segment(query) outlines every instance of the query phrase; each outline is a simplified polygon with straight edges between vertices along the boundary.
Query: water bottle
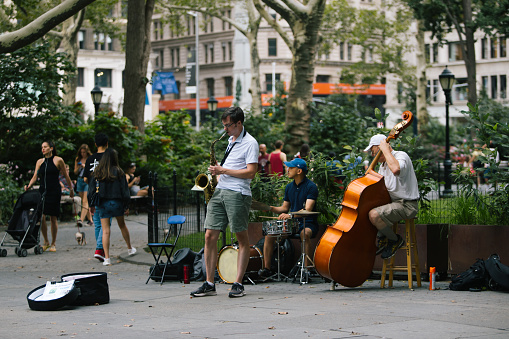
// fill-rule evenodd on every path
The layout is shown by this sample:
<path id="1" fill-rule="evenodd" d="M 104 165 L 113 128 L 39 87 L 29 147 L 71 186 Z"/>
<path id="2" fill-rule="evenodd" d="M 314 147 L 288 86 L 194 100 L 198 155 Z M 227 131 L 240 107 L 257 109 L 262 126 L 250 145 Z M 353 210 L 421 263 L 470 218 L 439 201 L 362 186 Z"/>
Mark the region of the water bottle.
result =
<path id="1" fill-rule="evenodd" d="M 190 282 L 190 270 L 189 265 L 184 265 L 183 267 L 184 283 L 185 284 L 189 284 Z"/>
<path id="2" fill-rule="evenodd" d="M 430 274 L 429 281 L 430 283 L 429 290 L 435 290 L 436 274 L 436 268 L 434 267 L 430 267 Z"/>

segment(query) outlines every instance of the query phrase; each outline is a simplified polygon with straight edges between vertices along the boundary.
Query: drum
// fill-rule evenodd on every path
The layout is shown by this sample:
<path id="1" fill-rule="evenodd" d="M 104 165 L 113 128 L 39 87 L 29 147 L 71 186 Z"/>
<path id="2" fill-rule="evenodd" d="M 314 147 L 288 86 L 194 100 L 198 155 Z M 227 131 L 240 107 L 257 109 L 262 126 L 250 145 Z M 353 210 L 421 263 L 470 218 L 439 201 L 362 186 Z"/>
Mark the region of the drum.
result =
<path id="1" fill-rule="evenodd" d="M 285 220 L 275 220 L 267 221 L 263 222 L 262 226 L 262 230 L 264 235 L 290 235 L 296 232 L 298 224 L 294 219 L 287 219 Z"/>
<path id="2" fill-rule="evenodd" d="M 218 257 L 217 268 L 218 273 L 221 278 L 224 282 L 229 283 L 235 283 L 237 276 L 237 268 L 238 246 L 226 246 L 221 249 Z M 251 276 L 258 277 L 258 272 L 263 266 L 263 256 L 259 249 L 254 246 L 250 246 L 250 256 L 247 268 L 246 269 L 245 276 Z"/>

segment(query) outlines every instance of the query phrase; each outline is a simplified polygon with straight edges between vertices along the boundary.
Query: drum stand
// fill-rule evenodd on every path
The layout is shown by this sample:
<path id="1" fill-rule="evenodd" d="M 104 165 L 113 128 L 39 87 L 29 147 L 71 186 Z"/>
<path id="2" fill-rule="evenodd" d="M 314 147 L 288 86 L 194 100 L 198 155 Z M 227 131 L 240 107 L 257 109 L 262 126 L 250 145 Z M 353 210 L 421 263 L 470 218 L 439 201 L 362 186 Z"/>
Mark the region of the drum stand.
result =
<path id="1" fill-rule="evenodd" d="M 273 279 L 279 282 L 282 281 L 282 276 L 286 281 L 289 277 L 281 273 L 281 269 L 280 250 L 280 243 L 282 239 L 282 234 L 277 234 L 276 238 L 277 250 L 277 273 L 273 274 L 273 275 L 268 277 L 263 280 L 264 282 L 270 279 Z"/>
<path id="2" fill-rule="evenodd" d="M 309 283 L 309 279 L 310 273 L 308 269 L 308 268 L 315 267 L 313 261 L 307 253 L 306 255 L 305 246 L 306 239 L 304 235 L 301 241 L 301 255 L 299 261 L 298 261 L 296 266 L 300 272 L 300 278 L 299 283 L 301 284 L 305 284 Z M 311 264 L 310 266 L 306 266 L 305 264 L 306 258 L 308 259 Z M 303 217 L 303 230 L 305 233 L 305 217 Z M 295 282 L 297 275 L 296 273 L 294 276 L 293 282 Z M 300 237 L 300 233 L 298 233 L 299 239 Z M 294 271 L 292 268 L 292 272 Z"/>

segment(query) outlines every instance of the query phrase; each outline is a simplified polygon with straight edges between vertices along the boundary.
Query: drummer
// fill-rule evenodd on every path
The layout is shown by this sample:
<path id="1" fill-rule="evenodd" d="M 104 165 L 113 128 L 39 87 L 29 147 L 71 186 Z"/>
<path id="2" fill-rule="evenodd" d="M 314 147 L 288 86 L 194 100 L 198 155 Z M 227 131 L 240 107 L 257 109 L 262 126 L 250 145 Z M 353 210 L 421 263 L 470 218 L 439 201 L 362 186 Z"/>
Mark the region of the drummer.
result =
<path id="1" fill-rule="evenodd" d="M 278 219 L 283 220 L 292 218 L 291 213 L 304 209 L 307 211 L 313 211 L 315 207 L 318 194 L 318 186 L 306 177 L 308 171 L 306 162 L 300 158 L 296 158 L 291 161 L 284 163 L 288 169 L 287 173 L 288 177 L 294 180 L 286 186 L 283 202 L 282 206 L 270 206 L 270 212 L 279 213 Z M 301 240 L 305 237 L 305 251 L 308 256 L 311 252 L 310 239 L 316 236 L 318 231 L 318 227 L 315 216 L 310 216 L 305 218 L 305 230 L 303 229 L 304 225 L 304 218 L 295 218 L 299 225 L 298 233 L 300 234 Z M 257 273 L 263 278 L 267 278 L 275 274 L 271 270 L 271 261 L 276 237 L 268 235 L 265 237 L 263 254 L 264 262 L 264 267 Z M 306 265 L 310 264 L 307 261 Z M 306 261 L 308 260 L 306 255 Z"/>

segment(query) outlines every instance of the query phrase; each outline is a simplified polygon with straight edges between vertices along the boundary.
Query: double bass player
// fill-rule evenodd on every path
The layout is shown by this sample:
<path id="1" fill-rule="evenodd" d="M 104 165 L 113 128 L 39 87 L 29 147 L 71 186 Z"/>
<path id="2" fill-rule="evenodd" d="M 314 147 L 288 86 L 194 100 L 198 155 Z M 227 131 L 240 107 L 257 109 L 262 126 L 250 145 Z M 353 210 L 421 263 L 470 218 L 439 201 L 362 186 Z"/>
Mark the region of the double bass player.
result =
<path id="1" fill-rule="evenodd" d="M 381 163 L 378 173 L 384 176 L 385 185 L 392 201 L 391 203 L 374 208 L 369 211 L 369 219 L 374 226 L 378 229 L 377 244 L 377 250 L 376 254 L 380 254 L 383 259 L 391 258 L 404 243 L 404 239 L 392 230 L 392 225 L 400 220 L 414 218 L 418 212 L 418 203 L 419 197 L 418 184 L 413 165 L 411 160 L 407 153 L 402 151 L 394 151 L 390 145 L 386 140 L 386 136 L 382 134 L 378 134 L 371 137 L 368 147 L 363 151 L 370 152 L 374 156 L 380 151 L 382 153 L 377 162 Z"/>

